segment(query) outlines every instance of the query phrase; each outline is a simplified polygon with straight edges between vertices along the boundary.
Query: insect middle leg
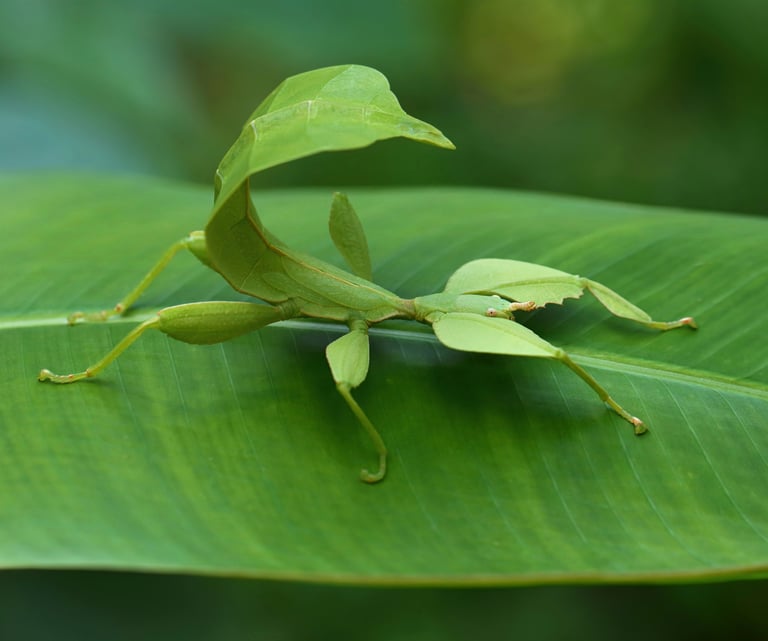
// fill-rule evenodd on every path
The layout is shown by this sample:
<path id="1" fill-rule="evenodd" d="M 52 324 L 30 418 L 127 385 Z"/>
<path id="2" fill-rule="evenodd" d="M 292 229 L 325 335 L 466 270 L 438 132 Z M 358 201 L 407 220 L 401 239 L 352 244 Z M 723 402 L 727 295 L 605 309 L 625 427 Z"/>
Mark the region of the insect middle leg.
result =
<path id="1" fill-rule="evenodd" d="M 378 454 L 379 466 L 377 472 L 371 472 L 367 469 L 362 469 L 360 475 L 361 480 L 368 483 L 380 482 L 386 476 L 387 461 L 387 448 L 381 436 L 370 420 L 351 394 L 351 390 L 359 386 L 366 378 L 369 366 L 369 340 L 367 323 L 359 318 L 350 322 L 350 332 L 328 345 L 326 354 L 337 389 L 372 441 Z"/>

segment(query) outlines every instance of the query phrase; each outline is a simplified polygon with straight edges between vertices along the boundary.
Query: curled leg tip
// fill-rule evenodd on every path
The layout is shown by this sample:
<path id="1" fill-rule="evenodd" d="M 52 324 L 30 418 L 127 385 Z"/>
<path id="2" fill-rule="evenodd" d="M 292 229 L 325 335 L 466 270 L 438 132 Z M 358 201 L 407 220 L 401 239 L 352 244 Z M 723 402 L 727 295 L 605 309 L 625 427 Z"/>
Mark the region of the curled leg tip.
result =
<path id="1" fill-rule="evenodd" d="M 698 325 L 693 317 L 688 316 L 683 318 L 679 321 L 681 325 L 685 325 L 691 328 L 692 329 L 698 329 Z"/>
<path id="2" fill-rule="evenodd" d="M 647 432 L 647 429 L 642 420 L 638 418 L 633 416 L 630 421 L 634 427 L 634 433 L 637 435 L 641 435 Z"/>
<path id="3" fill-rule="evenodd" d="M 377 483 L 381 481 L 385 477 L 386 473 L 386 467 L 382 467 L 375 473 L 368 472 L 370 471 L 365 468 L 361 470 L 360 477 L 361 481 L 371 484 Z"/>
<path id="4" fill-rule="evenodd" d="M 42 382 L 49 381 L 56 383 L 71 383 L 90 376 L 92 375 L 87 371 L 79 374 L 73 374 L 59 375 L 54 373 L 47 369 L 42 369 L 38 375 L 38 381 Z"/>

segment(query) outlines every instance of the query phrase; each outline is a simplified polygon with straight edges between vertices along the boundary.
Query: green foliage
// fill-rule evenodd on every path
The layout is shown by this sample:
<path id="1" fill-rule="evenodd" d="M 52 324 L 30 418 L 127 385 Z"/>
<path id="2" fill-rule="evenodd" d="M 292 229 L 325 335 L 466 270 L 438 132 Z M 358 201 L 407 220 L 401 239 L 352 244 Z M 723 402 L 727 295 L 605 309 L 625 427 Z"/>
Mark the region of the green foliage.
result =
<path id="1" fill-rule="evenodd" d="M 259 185 L 330 185 L 321 194 L 269 199 L 279 219 L 289 204 L 294 213 L 279 232 L 330 258 L 324 222 L 329 190 L 354 185 L 456 184 L 554 191 L 629 201 L 765 214 L 768 49 L 763 34 L 768 4 L 747 0 L 669 3 L 664 0 L 526 3 L 393 0 L 387 3 L 298 0 L 285 2 L 144 0 L 127 3 L 8 0 L 0 4 L 0 168 L 84 168 L 182 177 L 207 184 L 243 112 L 282 78 L 311 67 L 355 60 L 384 69 L 406 105 L 458 136 L 459 155 L 389 143 L 333 159 L 309 159 L 260 175 Z M 420 511 L 412 499 L 373 505 L 374 519 L 348 521 L 355 557 L 397 558 L 396 540 L 382 548 L 379 530 L 406 531 L 402 542 L 435 540 L 447 551 L 441 532 L 464 519 L 465 537 L 444 556 L 524 556 L 528 548 L 508 543 L 507 534 L 544 532 L 510 497 L 531 495 L 527 473 L 503 483 L 508 533 L 492 517 L 483 531 L 486 501 L 451 484 L 469 469 L 499 484 L 499 468 L 548 467 L 532 487 L 550 487 L 537 513 L 556 515 L 560 495 L 582 523 L 586 504 L 602 514 L 619 490 L 602 494 L 586 455 L 622 470 L 630 457 L 644 483 L 626 487 L 627 508 L 613 500 L 613 513 L 633 526 L 585 554 L 632 561 L 639 548 L 709 567 L 709 576 L 734 577 L 722 554 L 700 555 L 698 540 L 717 541 L 741 562 L 764 569 L 765 514 L 742 509 L 764 495 L 766 456 L 756 460 L 748 442 L 764 453 L 766 354 L 762 337 L 765 233 L 755 222 L 697 218 L 688 230 L 679 218 L 668 238 L 659 212 L 581 202 L 461 192 L 456 208 L 446 192 L 352 195 L 368 227 L 378 235 L 373 249 L 376 280 L 408 296 L 439 288 L 454 268 L 481 255 L 534 260 L 605 281 L 659 316 L 694 312 L 704 323 L 699 336 L 659 336 L 629 328 L 586 300 L 537 313 L 529 324 L 549 340 L 574 350 L 591 346 L 641 362 L 659 357 L 707 375 L 699 381 L 667 372 L 654 387 L 646 370 L 636 370 L 617 393 L 650 422 L 650 436 L 584 452 L 584 430 L 625 428 L 601 409 L 578 380 L 565 388 L 569 407 L 596 424 L 562 422 L 550 385 L 571 375 L 543 363 L 458 355 L 391 328 L 375 337 L 373 378 L 359 391 L 395 448 L 394 474 L 406 469 L 433 473 L 414 486 L 457 506 L 455 516 Z M 48 390 L 31 380 L 41 365 L 78 367 L 85 352 L 95 358 L 129 331 L 132 322 L 67 329 L 61 316 L 84 305 L 96 310 L 123 294 L 178 233 L 201 225 L 210 207 L 209 193 L 154 183 L 77 180 L 49 185 L 39 176 L 22 182 L 1 178 L 0 383 L 0 546 L 4 564 L 111 566 L 130 558 L 134 570 L 153 557 L 203 557 L 217 531 L 224 547 L 253 533 L 253 548 L 265 558 L 251 494 L 277 505 L 296 483 L 335 511 L 328 495 L 337 484 L 356 485 L 349 461 L 369 448 L 331 387 L 321 347 L 337 334 L 307 340 L 310 330 L 276 329 L 223 347 L 191 348 L 158 337 L 133 348 L 108 375 L 77 390 Z M 81 572 L 0 572 L 0 637 L 17 638 L 127 638 L 241 639 L 255 631 L 332 638 L 477 638 L 484 629 L 490 638 L 765 638 L 765 582 L 717 585 L 431 591 L 366 590 L 190 577 Z M 326 483 L 313 483 L 286 453 L 279 487 L 266 484 L 253 455 L 263 439 L 301 443 L 307 433 L 336 467 Z M 192 260 L 183 259 L 145 298 L 136 320 L 162 305 L 229 295 L 229 290 Z M 268 434 L 261 412 L 279 426 L 282 407 L 293 400 L 319 411 L 303 425 Z M 221 407 L 224 432 L 240 429 L 238 446 L 204 455 Z M 487 438 L 512 439 L 519 457 L 479 462 Z M 307 538 L 331 531 L 300 511 L 281 520 L 282 531 L 304 529 Z M 660 421 L 655 403 L 670 379 L 681 408 Z M 416 404 L 426 386 L 436 409 L 448 403 L 448 422 L 441 425 Z M 285 377 L 307 366 L 306 395 L 293 398 Z M 477 416 L 449 413 L 467 390 L 477 402 Z M 426 425 L 389 423 L 414 407 Z M 530 417 L 552 417 L 547 431 L 533 438 Z M 645 500 L 659 508 L 643 525 L 635 502 Z M 185 416 L 196 396 L 211 420 Z M 423 238 L 423 225 L 436 225 L 451 235 Z M 373 219 L 396 213 L 402 232 Z M 222 395 L 222 372 L 242 376 Z M 247 416 L 233 418 L 230 401 L 242 399 Z M 461 453 L 439 462 L 439 442 Z M 259 361 L 275 336 L 292 334 Z M 186 367 L 177 386 L 168 362 Z M 178 482 L 193 465 L 197 483 Z M 660 518 L 671 527 L 660 548 Z M 674 413 L 690 414 L 691 430 Z M 245 490 L 228 494 L 231 480 Z M 378 496 L 394 489 L 367 488 Z"/>
<path id="2" fill-rule="evenodd" d="M 764 604 L 768 598 L 768 582 L 648 586 L 554 586 L 531 589 L 387 589 L 239 580 L 210 577 L 101 572 L 0 572 L 0 598 L 4 606 L 0 629 L 8 639 L 78 641 L 107 638 L 118 641 L 182 639 L 186 641 L 238 641 L 250 637 L 333 641 L 364 637 L 370 641 L 416 640 L 428 641 L 580 639 L 638 641 L 670 641 L 737 638 L 741 641 L 764 641 L 766 629 Z M 50 616 L 41 616 L 40 603 L 56 603 Z"/>
<path id="3" fill-rule="evenodd" d="M 404 156 L 387 145 L 330 163 L 320 159 L 287 167 L 262 178 L 269 185 L 471 184 L 589 195 L 597 198 L 766 214 L 764 167 L 768 164 L 768 52 L 762 30 L 768 21 L 768 3 L 750 0 L 678 2 L 638 0 L 632 2 L 547 0 L 533 2 L 394 0 L 384 3 L 355 3 L 343 0 L 255 3 L 250 0 L 182 3 L 178 0 L 139 0 L 129 3 L 78 0 L 77 11 L 61 0 L 6 0 L 0 6 L 0 167 L 112 168 L 207 181 L 242 115 L 242 105 L 254 103 L 286 76 L 311 68 L 354 61 L 375 66 L 387 74 L 402 100 L 424 118 L 454 133 L 461 154 L 453 158 L 419 149 Z"/>
<path id="4" fill-rule="evenodd" d="M 0 223 L 0 254 L 16 277 L 4 280 L 0 308 L 0 347 L 5 367 L 4 401 L 0 406 L 1 564 L 6 567 L 113 567 L 360 583 L 504 584 L 583 581 L 652 581 L 743 576 L 768 568 L 768 518 L 764 504 L 768 435 L 763 424 L 768 402 L 768 374 L 761 299 L 768 228 L 759 220 L 481 190 L 450 189 L 353 192 L 353 200 L 370 236 L 375 280 L 406 297 L 440 289 L 459 264 L 489 255 L 539 262 L 600 280 L 661 317 L 693 313 L 703 326 L 699 334 L 662 335 L 612 320 L 596 302 L 571 303 L 533 313 L 530 328 L 570 352 L 648 422 L 651 434 L 640 439 L 594 400 L 582 382 L 554 363 L 450 352 L 416 324 L 392 323 L 372 333 L 372 370 L 357 397 L 381 427 L 393 457 L 388 481 L 374 488 L 358 483 L 349 461 L 366 457 L 369 446 L 331 384 L 322 350 L 339 333 L 336 326 L 293 321 L 217 346 L 188 346 L 155 334 L 136 344 L 102 378 L 70 387 L 42 386 L 34 378 L 41 366 L 74 371 L 84 358 L 100 356 L 149 313 L 169 304 L 230 297 L 230 290 L 216 275 L 181 257 L 147 294 L 133 316 L 103 324 L 66 327 L 65 316 L 74 309 L 98 309 L 121 296 L 180 231 L 206 218 L 208 190 L 142 179 L 5 177 L 0 182 L 6 212 Z M 262 217 L 274 232 L 305 251 L 332 261 L 335 251 L 324 229 L 330 193 L 294 192 L 260 195 Z"/>

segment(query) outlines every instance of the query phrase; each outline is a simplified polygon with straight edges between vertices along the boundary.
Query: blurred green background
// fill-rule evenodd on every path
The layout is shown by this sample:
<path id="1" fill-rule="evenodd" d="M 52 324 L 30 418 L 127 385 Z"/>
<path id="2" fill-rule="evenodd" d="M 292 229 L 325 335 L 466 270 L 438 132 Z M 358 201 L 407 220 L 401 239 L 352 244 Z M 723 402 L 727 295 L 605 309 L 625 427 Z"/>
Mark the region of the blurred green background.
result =
<path id="1" fill-rule="evenodd" d="M 451 154 L 388 142 L 354 154 L 311 158 L 258 176 L 259 186 L 453 184 L 545 191 L 682 207 L 766 214 L 768 189 L 768 3 L 763 0 L 634 0 L 628 3 L 609 0 L 390 0 L 386 2 L 283 0 L 133 0 L 129 3 L 92 0 L 4 0 L 0 5 L 0 170 L 72 169 L 143 173 L 209 183 L 216 164 L 255 105 L 285 76 L 321 66 L 351 62 L 375 66 L 387 75 L 407 111 L 440 127 L 459 147 Z M 0 639 L 294 639 L 298 638 L 439 639 L 511 638 L 612 639 L 765 638 L 766 582 L 695 586 L 639 587 L 553 587 L 474 590 L 385 590 L 281 584 L 226 579 L 39 571 L 0 573 Z"/>
<path id="2" fill-rule="evenodd" d="M 0 575 L 0 608 L 10 616 L 0 616 L 0 638 L 4 640 L 52 639 L 86 641 L 166 641 L 178 639 L 197 641 L 293 640 L 374 641 L 526 641 L 540 639 L 550 641 L 703 641 L 712 640 L 765 641 L 765 609 L 768 593 L 761 584 L 704 585 L 684 587 L 610 586 L 451 590 L 336 587 L 272 583 L 230 579 L 75 572 L 14 572 Z"/>
<path id="3" fill-rule="evenodd" d="M 454 155 L 388 143 L 357 154 L 311 160 L 260 176 L 261 185 L 449 183 L 547 191 L 647 203 L 763 214 L 767 213 L 768 117 L 768 3 L 763 0 L 500 0 L 390 0 L 378 3 L 347 0 L 133 0 L 129 3 L 92 0 L 4 0 L 0 5 L 0 167 L 6 169 L 56 167 L 142 172 L 209 182 L 216 164 L 256 104 L 285 76 L 317 67 L 352 62 L 374 66 L 386 74 L 407 110 L 439 126 L 459 147 Z"/>

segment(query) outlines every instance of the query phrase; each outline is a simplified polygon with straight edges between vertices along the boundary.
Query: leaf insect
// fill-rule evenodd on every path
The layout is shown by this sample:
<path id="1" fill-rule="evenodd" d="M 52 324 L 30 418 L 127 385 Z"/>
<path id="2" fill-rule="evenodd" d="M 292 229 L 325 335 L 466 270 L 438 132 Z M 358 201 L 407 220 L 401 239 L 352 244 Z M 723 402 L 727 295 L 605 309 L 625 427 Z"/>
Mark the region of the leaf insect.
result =
<path id="1" fill-rule="evenodd" d="M 104 321 L 129 309 L 178 251 L 187 250 L 222 277 L 236 290 L 264 302 L 198 302 L 167 307 L 136 327 L 100 360 L 81 372 L 59 376 L 43 368 L 38 380 L 67 384 L 97 375 L 148 329 L 157 329 L 171 337 L 192 344 L 216 344 L 286 319 L 315 318 L 347 324 L 350 331 L 327 346 L 326 355 L 338 391 L 368 434 L 379 457 L 375 470 L 362 469 L 361 480 L 372 484 L 385 478 L 388 451 L 377 429 L 350 393 L 365 380 L 369 366 L 369 327 L 389 319 L 408 319 L 431 325 L 438 340 L 449 348 L 463 351 L 546 358 L 561 362 L 587 383 L 614 412 L 633 425 L 636 434 L 645 432 L 643 423 L 620 406 L 596 380 L 562 351 L 512 319 L 515 311 L 528 311 L 581 295 L 586 289 L 614 315 L 660 330 L 696 325 L 691 317 L 660 323 L 607 287 L 597 282 L 540 265 L 505 259 L 479 259 L 463 265 L 450 276 L 443 291 L 411 299 L 402 298 L 371 281 L 371 264 L 366 239 L 357 215 L 345 195 L 335 194 L 330 211 L 330 235 L 351 272 L 290 248 L 264 227 L 250 198 L 249 176 L 269 167 L 323 151 L 359 148 L 379 140 L 399 136 L 449 149 L 454 146 L 438 129 L 403 112 L 384 75 L 367 67 L 352 65 L 320 69 L 291 77 L 278 86 L 254 112 L 216 170 L 213 210 L 204 231 L 193 232 L 170 247 L 138 285 L 111 309 L 93 313 L 75 312 L 67 322 Z"/>

